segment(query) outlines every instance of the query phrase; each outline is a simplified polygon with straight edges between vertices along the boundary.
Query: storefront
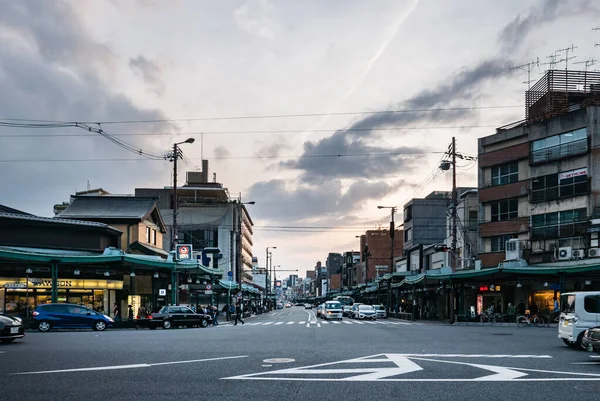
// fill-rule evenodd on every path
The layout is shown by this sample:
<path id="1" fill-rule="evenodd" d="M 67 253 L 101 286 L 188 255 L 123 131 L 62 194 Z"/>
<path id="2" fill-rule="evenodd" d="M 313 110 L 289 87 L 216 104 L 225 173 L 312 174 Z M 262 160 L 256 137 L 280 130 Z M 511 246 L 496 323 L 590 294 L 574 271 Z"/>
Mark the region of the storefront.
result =
<path id="1" fill-rule="evenodd" d="M 83 279 L 59 279 L 57 280 L 58 288 L 58 302 L 77 304 L 102 312 L 110 310 L 110 304 L 116 300 L 116 291 L 123 289 L 123 281 L 113 280 Z M 35 278 L 0 278 L 0 312 L 13 315 L 26 314 L 26 305 L 31 311 L 38 305 L 51 302 L 51 296 L 52 280 Z"/>

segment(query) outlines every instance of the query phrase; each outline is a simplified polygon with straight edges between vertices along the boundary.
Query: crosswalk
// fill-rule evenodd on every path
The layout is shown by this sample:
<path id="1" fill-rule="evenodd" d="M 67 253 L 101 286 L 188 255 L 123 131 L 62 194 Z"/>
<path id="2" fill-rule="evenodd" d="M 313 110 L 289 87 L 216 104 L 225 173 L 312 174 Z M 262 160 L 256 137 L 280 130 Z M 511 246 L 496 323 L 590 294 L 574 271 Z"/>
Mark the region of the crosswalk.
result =
<path id="1" fill-rule="evenodd" d="M 391 326 L 412 325 L 413 323 L 390 321 L 384 321 L 380 320 L 372 321 L 345 320 L 339 321 L 314 320 L 291 321 L 270 321 L 250 322 L 246 322 L 244 326 L 295 326 L 302 325 L 308 327 L 313 327 L 332 326 L 339 325 L 337 326 L 354 325 L 387 325 Z M 227 327 L 232 325 L 220 325 L 217 327 Z"/>

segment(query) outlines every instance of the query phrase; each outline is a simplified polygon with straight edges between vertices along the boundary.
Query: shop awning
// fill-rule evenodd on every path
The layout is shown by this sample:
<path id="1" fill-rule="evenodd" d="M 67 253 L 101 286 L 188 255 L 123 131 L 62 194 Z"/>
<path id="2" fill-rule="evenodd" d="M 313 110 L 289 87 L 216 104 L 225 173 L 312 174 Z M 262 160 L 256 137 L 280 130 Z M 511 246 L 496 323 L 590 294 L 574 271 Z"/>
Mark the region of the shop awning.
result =
<path id="1" fill-rule="evenodd" d="M 237 283 L 233 281 L 223 280 L 219 280 L 219 286 L 220 284 L 223 288 L 231 290 L 235 289 L 239 288 L 238 287 Z"/>

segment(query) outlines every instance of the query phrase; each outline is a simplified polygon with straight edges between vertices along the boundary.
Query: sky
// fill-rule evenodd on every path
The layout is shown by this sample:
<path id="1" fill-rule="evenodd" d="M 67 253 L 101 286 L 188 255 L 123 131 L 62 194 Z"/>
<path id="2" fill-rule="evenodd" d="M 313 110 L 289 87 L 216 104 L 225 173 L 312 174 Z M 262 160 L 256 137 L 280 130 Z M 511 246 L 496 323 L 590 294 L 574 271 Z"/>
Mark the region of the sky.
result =
<path id="1" fill-rule="evenodd" d="M 0 204 L 50 217 L 53 205 L 90 186 L 120 194 L 133 193 L 136 187 L 164 187 L 172 183 L 172 164 L 162 158 L 173 143 L 194 137 L 196 143 L 181 145 L 187 159 L 179 171 L 197 169 L 203 157 L 210 161 L 210 172 L 236 197 L 257 203 L 248 207 L 255 224 L 254 251 L 263 266 L 265 247 L 276 247 L 273 260 L 283 275 L 303 275 L 331 252 L 359 250 L 358 234 L 389 224 L 389 210 L 378 210 L 377 205 L 401 207 L 408 199 L 451 188 L 451 173 L 439 171 L 429 180 L 454 135 L 459 153 L 477 155 L 477 138 L 495 133 L 494 128 L 523 119 L 527 71 L 512 67 L 539 60 L 530 77 L 537 81 L 549 67 L 547 56 L 571 46 L 569 69 L 585 69 L 585 64 L 573 64 L 600 57 L 600 31 L 596 31 L 600 5 L 592 0 L 549 0 L 543 1 L 331 0 L 205 0 L 0 0 L 0 123 L 15 119 L 86 123 L 83 127 L 65 125 L 49 128 L 0 127 Z M 457 169 L 459 186 L 477 186 L 476 163 L 465 163 Z M 565 61 L 554 68 L 565 69 Z"/>

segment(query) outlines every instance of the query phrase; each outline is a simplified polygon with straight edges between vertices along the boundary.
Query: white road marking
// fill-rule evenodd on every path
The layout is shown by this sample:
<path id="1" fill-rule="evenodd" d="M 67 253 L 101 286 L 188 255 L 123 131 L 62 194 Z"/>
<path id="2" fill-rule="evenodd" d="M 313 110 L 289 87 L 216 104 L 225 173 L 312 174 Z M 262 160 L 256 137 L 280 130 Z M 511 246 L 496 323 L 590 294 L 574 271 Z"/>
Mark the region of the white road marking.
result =
<path id="1" fill-rule="evenodd" d="M 348 324 L 354 324 L 352 322 L 344 320 L 342 320 L 343 323 Z"/>
<path id="2" fill-rule="evenodd" d="M 317 322 L 317 327 L 321 328 L 319 327 L 321 327 L 320 323 Z"/>
<path id="3" fill-rule="evenodd" d="M 307 328 L 310 327 L 310 323 L 307 323 L 306 326 Z"/>
<path id="4" fill-rule="evenodd" d="M 323 322 L 321 323 L 325 325 L 330 323 L 327 321 L 321 321 Z"/>
<path id="5" fill-rule="evenodd" d="M 269 325 L 275 323 L 272 321 L 268 322 L 263 323 L 263 325 Z"/>
<path id="6" fill-rule="evenodd" d="M 223 379 L 301 381 L 373 381 L 406 382 L 512 382 L 525 381 L 529 382 L 544 381 L 600 381 L 600 373 L 594 373 L 568 372 L 500 366 L 426 358 L 425 355 L 434 355 L 438 357 L 481 358 L 552 358 L 547 355 L 498 355 L 476 354 L 379 354 L 365 357 L 301 367 L 229 377 Z M 473 378 L 417 378 L 405 379 L 391 377 L 407 373 L 423 370 L 415 361 L 419 360 L 431 362 L 469 366 L 493 373 Z M 383 368 L 375 366 L 350 369 L 346 368 L 335 368 L 334 365 L 347 364 L 370 364 L 383 362 L 396 364 L 394 368 L 387 367 Z M 527 372 L 544 373 L 555 375 L 566 375 L 571 377 L 543 377 L 533 378 L 529 377 Z M 308 375 L 338 375 L 346 373 L 350 376 L 309 378 L 301 376 Z"/>
<path id="7" fill-rule="evenodd" d="M 337 321 L 334 321 L 330 323 L 334 324 L 341 324 L 341 323 Z"/>
<path id="8" fill-rule="evenodd" d="M 84 368 L 66 369 L 45 371 L 23 372 L 13 373 L 10 375 L 27 375 L 40 374 L 63 373 L 75 372 L 96 371 L 111 370 L 128 369 L 145 368 L 157 366 L 202 362 L 244 358 L 249 357 L 246 355 L 241 356 L 237 356 L 212 358 L 193 360 L 175 361 L 169 362 L 146 364 L 148 363 L 141 364 L 119 365 Z"/>
<path id="9" fill-rule="evenodd" d="M 293 321 L 291 321 L 286 324 L 289 325 L 296 323 Z"/>
<path id="10" fill-rule="evenodd" d="M 598 365 L 600 362 L 600 361 L 593 361 L 589 362 L 582 362 L 572 363 L 570 364 L 577 365 Z"/>
<path id="11" fill-rule="evenodd" d="M 359 325 L 365 324 L 365 322 L 355 321 L 354 321 L 350 323 L 357 324 L 361 324 Z"/>
<path id="12" fill-rule="evenodd" d="M 302 321 L 298 322 L 298 324 L 304 324 L 305 322 L 306 321 Z"/>
<path id="13" fill-rule="evenodd" d="M 284 324 L 284 322 L 277 322 L 273 325 L 279 325 Z"/>
<path id="14" fill-rule="evenodd" d="M 365 321 L 367 322 L 363 322 L 365 323 L 373 325 L 377 323 L 375 322 L 369 321 Z"/>

